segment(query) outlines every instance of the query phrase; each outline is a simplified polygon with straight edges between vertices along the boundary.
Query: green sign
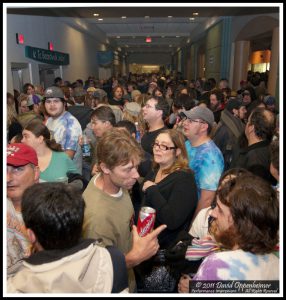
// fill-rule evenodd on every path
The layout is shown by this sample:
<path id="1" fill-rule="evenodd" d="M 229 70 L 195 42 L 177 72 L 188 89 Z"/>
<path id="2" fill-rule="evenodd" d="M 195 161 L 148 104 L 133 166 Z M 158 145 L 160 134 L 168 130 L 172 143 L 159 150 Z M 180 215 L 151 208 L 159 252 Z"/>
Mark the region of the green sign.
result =
<path id="1" fill-rule="evenodd" d="M 69 54 L 63 53 L 61 52 L 51 51 L 44 49 L 27 46 L 25 46 L 25 56 L 34 60 L 49 64 L 58 65 L 68 65 L 69 63 Z"/>

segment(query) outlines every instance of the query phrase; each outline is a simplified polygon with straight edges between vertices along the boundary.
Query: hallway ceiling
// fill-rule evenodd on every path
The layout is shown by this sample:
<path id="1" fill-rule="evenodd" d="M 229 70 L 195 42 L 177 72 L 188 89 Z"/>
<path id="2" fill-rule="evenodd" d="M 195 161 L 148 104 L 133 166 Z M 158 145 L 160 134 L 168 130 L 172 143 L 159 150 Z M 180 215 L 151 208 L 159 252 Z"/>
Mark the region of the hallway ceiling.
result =
<path id="1" fill-rule="evenodd" d="M 76 18 L 88 24 L 87 28 L 90 33 L 98 31 L 102 32 L 113 46 L 118 48 L 126 53 L 149 52 L 172 53 L 179 47 L 192 41 L 193 38 L 205 30 L 213 23 L 215 19 L 228 16 L 241 16 L 257 14 L 279 13 L 279 7 L 258 7 L 258 4 L 254 7 L 229 6 L 219 7 L 215 6 L 209 7 L 200 7 L 196 6 L 192 7 L 188 4 L 184 7 L 171 7 L 172 4 L 168 4 L 164 7 L 157 7 L 151 6 L 147 7 L 143 2 L 144 6 L 137 5 L 132 7 L 45 7 L 33 7 L 25 8 L 24 5 L 20 8 L 7 8 L 7 14 L 19 14 L 41 16 L 47 16 L 67 18 Z M 152 43 L 146 43 L 146 37 L 152 37 Z M 100 16 L 93 16 L 96 12 Z M 265 37 L 268 43 L 269 37 Z M 198 12 L 198 16 L 193 14 Z"/>

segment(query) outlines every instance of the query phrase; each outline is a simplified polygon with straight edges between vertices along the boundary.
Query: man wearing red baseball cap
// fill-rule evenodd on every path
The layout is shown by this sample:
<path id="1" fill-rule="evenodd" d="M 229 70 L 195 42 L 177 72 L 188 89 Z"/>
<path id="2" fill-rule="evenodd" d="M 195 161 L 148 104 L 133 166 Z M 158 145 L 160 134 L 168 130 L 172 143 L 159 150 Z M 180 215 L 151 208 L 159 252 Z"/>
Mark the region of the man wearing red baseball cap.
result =
<path id="1" fill-rule="evenodd" d="M 23 194 L 26 188 L 40 181 L 39 180 L 40 171 L 38 165 L 38 159 L 35 150 L 29 146 L 21 143 L 13 143 L 7 145 L 7 170 L 6 174 L 7 188 L 7 263 L 8 275 L 9 273 L 9 268 L 19 260 L 30 255 L 31 251 L 31 245 L 28 238 L 21 212 L 21 203 Z"/>

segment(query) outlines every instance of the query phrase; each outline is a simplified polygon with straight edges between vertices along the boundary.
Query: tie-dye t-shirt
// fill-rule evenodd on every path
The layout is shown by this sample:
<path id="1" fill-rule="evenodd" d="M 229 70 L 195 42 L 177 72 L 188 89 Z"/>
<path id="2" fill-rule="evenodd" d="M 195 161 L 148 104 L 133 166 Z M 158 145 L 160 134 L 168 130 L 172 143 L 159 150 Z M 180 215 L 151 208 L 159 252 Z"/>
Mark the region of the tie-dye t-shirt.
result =
<path id="1" fill-rule="evenodd" d="M 64 150 L 71 150 L 75 151 L 75 156 L 74 154 L 73 160 L 81 175 L 82 171 L 82 152 L 81 148 L 78 143 L 79 137 L 82 133 L 82 129 L 80 124 L 78 120 L 72 115 L 68 112 L 66 112 L 59 117 L 55 119 L 51 118 L 53 117 L 48 118 L 46 125 L 47 126 L 56 142 L 60 144 Z"/>
<path id="2" fill-rule="evenodd" d="M 217 252 L 205 258 L 198 271 L 192 279 L 197 281 L 206 280 L 212 280 L 210 281 L 219 280 L 279 280 L 279 261 L 278 257 L 271 253 L 262 255 L 254 254 L 245 251 L 241 250 Z"/>
<path id="3" fill-rule="evenodd" d="M 7 269 L 16 263 L 16 262 L 24 257 L 28 257 L 31 253 L 31 244 L 28 237 L 26 228 L 22 216 L 21 212 L 16 211 L 12 202 L 10 199 L 7 199 Z"/>
<path id="4" fill-rule="evenodd" d="M 194 171 L 195 177 L 196 182 L 198 190 L 198 199 L 200 199 L 201 189 L 205 190 L 216 191 L 217 189 L 219 180 L 224 168 L 224 161 L 222 153 L 212 140 L 209 141 L 197 147 L 193 147 L 188 139 L 185 143 L 188 155 L 189 163 L 189 167 Z"/>

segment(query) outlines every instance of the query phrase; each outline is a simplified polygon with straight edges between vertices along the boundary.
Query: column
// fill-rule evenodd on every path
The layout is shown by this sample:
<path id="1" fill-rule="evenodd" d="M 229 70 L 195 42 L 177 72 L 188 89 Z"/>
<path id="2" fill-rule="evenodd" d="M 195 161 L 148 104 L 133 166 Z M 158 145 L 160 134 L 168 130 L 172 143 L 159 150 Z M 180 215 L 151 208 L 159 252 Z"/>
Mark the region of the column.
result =
<path id="1" fill-rule="evenodd" d="M 220 77 L 222 78 L 226 78 L 229 80 L 230 63 L 231 45 L 231 25 L 232 17 L 224 17 L 223 21 L 222 32 L 222 42 L 221 47 L 222 45 L 221 52 L 221 62 Z"/>
<path id="2" fill-rule="evenodd" d="M 278 78 L 279 66 L 278 61 L 279 63 L 279 27 L 275 27 L 273 31 L 272 38 L 271 51 L 270 66 L 268 82 L 268 87 L 267 85 L 268 93 L 275 97 L 276 91 L 276 83 Z"/>
<path id="3" fill-rule="evenodd" d="M 122 74 L 123 76 L 126 75 L 126 57 L 124 54 L 122 57 Z"/>
<path id="4" fill-rule="evenodd" d="M 233 90 L 238 90 L 240 87 L 240 82 L 242 79 L 246 80 L 247 78 L 248 65 L 249 61 L 250 41 L 239 41 L 235 42 L 234 60 L 233 73 L 233 81 L 231 86 Z"/>

